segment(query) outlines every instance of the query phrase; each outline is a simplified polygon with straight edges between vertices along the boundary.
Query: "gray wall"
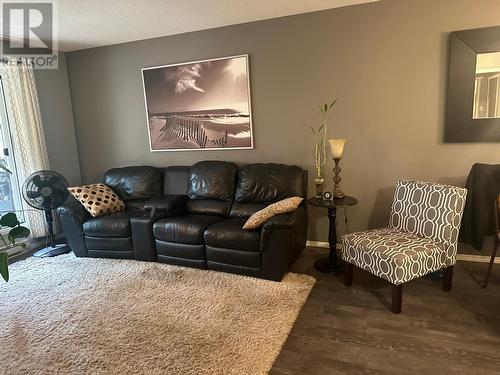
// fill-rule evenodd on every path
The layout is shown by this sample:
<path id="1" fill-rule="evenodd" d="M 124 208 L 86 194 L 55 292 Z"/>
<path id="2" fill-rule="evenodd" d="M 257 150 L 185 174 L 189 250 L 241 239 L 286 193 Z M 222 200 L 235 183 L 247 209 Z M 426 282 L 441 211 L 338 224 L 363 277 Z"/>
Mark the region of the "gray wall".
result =
<path id="1" fill-rule="evenodd" d="M 264 161 L 294 163 L 310 170 L 310 192 L 314 190 L 312 141 L 309 126 L 318 121 L 317 104 L 338 96 L 338 104 L 331 119 L 328 137 L 347 138 L 344 158 L 341 165 L 344 191 L 359 198 L 359 205 L 350 210 L 350 230 L 386 225 L 394 185 L 397 179 L 412 178 L 462 184 L 473 162 L 500 163 L 500 144 L 442 144 L 448 35 L 452 30 L 498 25 L 500 2 L 495 0 L 466 0 L 382 0 L 381 2 L 203 31 L 68 53 L 68 68 L 83 181 L 95 181 L 110 167 L 138 164 L 165 165 L 187 165 L 203 159 L 223 159 L 244 163 Z M 145 67 L 243 53 L 250 53 L 251 81 L 255 150 L 149 153 L 140 68 Z M 311 208 L 309 240 L 327 240 L 325 212 Z M 331 162 L 327 181 L 331 183 Z"/>
<path id="2" fill-rule="evenodd" d="M 39 100 L 40 109 L 44 130 L 48 152 L 50 168 L 64 175 L 70 184 L 79 184 L 81 181 L 81 177 L 72 108 L 68 79 L 65 55 L 60 52 L 59 57 L 58 69 L 50 70 L 35 70 L 34 72 Z"/>

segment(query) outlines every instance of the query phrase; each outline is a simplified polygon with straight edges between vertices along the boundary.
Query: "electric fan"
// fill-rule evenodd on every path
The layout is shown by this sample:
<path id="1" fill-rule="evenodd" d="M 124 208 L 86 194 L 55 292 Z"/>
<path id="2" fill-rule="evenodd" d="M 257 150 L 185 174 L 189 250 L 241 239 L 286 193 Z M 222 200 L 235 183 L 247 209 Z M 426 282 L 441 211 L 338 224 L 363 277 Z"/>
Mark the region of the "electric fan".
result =
<path id="1" fill-rule="evenodd" d="M 58 207 L 64 203 L 69 193 L 67 189 L 68 184 L 65 178 L 60 174 L 54 171 L 48 170 L 41 170 L 33 173 L 25 180 L 22 187 L 23 197 L 27 204 L 36 209 L 44 210 L 45 214 L 45 218 L 48 225 L 48 233 L 50 245 L 32 254 L 38 257 L 55 256 L 72 251 L 66 244 L 56 244 L 53 229 L 53 217 L 52 210 Z"/>

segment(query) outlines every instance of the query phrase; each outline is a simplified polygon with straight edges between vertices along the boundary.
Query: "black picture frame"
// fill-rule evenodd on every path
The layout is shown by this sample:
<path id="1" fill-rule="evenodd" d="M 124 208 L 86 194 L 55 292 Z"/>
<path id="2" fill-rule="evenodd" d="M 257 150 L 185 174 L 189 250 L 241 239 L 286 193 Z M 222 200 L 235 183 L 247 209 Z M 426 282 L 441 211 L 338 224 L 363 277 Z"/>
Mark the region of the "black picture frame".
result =
<path id="1" fill-rule="evenodd" d="M 450 38 L 448 77 L 444 138 L 445 143 L 488 142 L 500 142 L 500 118 L 487 118 L 473 119 L 474 89 L 477 55 L 483 53 L 500 52 L 500 26 L 475 29 L 452 32 Z"/>

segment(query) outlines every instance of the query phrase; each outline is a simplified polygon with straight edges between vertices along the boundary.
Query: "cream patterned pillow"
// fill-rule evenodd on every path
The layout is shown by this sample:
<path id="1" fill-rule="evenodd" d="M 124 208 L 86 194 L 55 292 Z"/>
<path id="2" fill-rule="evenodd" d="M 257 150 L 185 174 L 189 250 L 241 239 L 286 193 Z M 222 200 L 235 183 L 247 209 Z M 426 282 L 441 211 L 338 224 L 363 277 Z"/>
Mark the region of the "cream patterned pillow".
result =
<path id="1" fill-rule="evenodd" d="M 111 188 L 104 184 L 99 183 L 95 184 L 72 187 L 68 187 L 69 192 L 82 204 L 93 217 L 101 216 L 106 214 L 122 212 L 124 211 L 124 202 L 115 194 Z"/>
<path id="2" fill-rule="evenodd" d="M 299 206 L 303 199 L 302 197 L 295 197 L 287 198 L 272 204 L 271 204 L 263 209 L 258 211 L 251 215 L 244 225 L 242 229 L 254 229 L 259 227 L 270 218 L 278 214 L 280 214 L 294 211 Z"/>

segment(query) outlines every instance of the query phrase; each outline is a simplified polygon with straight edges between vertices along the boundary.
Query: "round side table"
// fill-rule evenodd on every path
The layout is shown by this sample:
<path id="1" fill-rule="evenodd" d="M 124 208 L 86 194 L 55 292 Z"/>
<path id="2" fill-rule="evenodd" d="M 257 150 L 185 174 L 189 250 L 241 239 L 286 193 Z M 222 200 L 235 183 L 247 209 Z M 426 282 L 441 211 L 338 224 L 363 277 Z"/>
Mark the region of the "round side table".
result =
<path id="1" fill-rule="evenodd" d="M 343 208 L 356 205 L 358 202 L 356 198 L 350 196 L 346 196 L 343 198 L 334 198 L 331 200 L 320 199 L 313 197 L 308 199 L 309 204 L 316 207 L 327 208 L 329 221 L 329 248 L 330 246 L 329 256 L 318 259 L 314 264 L 314 267 L 321 272 L 331 274 L 339 274 L 343 272 L 343 266 L 336 253 L 337 238 L 336 227 L 336 212 L 337 208 Z"/>

